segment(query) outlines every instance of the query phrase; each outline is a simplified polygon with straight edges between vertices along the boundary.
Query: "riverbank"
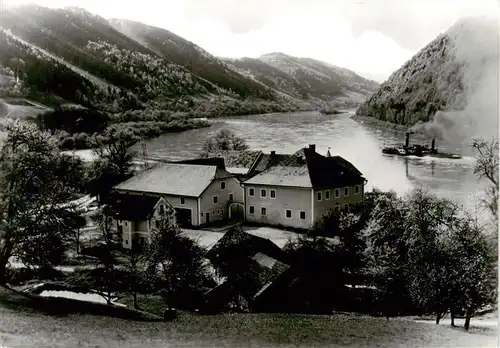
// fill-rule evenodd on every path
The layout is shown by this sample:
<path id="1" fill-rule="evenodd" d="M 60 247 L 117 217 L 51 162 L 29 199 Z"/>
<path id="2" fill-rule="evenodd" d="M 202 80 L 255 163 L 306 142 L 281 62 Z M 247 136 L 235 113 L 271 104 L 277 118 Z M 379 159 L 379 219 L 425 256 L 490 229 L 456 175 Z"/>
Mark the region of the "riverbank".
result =
<path id="1" fill-rule="evenodd" d="M 373 117 L 363 116 L 355 114 L 351 116 L 351 120 L 352 119 L 360 123 L 366 124 L 372 127 L 387 130 L 393 130 L 399 132 L 407 132 L 409 128 L 409 127 L 404 125 L 396 124 L 390 122 L 377 119 Z"/>
<path id="2" fill-rule="evenodd" d="M 142 140 L 150 140 L 165 134 L 172 133 L 179 133 L 188 130 L 210 127 L 213 122 L 203 119 L 176 119 L 169 122 L 152 121 L 130 122 L 116 123 L 121 127 L 129 130 Z M 63 133 L 59 135 L 59 148 L 64 151 L 81 150 L 91 150 L 91 140 L 94 135 L 86 133 L 68 134 Z"/>

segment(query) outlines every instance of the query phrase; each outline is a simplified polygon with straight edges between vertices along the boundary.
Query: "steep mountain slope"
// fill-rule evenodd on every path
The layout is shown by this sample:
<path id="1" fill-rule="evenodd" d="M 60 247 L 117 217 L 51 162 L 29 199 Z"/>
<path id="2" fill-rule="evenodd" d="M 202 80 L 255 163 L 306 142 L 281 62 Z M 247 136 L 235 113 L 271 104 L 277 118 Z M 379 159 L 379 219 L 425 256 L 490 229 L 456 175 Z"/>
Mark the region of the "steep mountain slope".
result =
<path id="1" fill-rule="evenodd" d="M 271 87 L 296 98 L 312 100 L 330 101 L 337 100 L 350 100 L 354 102 L 359 102 L 375 91 L 379 87 L 378 83 L 363 78 L 349 70 L 337 67 L 327 63 L 308 58 L 299 58 L 280 53 L 270 53 L 255 59 L 248 58 L 227 60 L 242 72 Z"/>
<path id="2" fill-rule="evenodd" d="M 423 127 L 428 133 L 445 138 L 445 133 L 453 130 L 449 137 L 455 136 L 463 139 L 474 135 L 483 135 L 483 130 L 494 128 L 496 133 L 498 114 L 498 64 L 499 56 L 498 41 L 499 27 L 497 18 L 467 18 L 459 21 L 448 30 L 431 42 L 389 77 L 371 97 L 357 109 L 357 114 L 404 125 L 415 126 L 413 130 L 419 130 Z"/>
<path id="3" fill-rule="evenodd" d="M 238 69 L 242 73 L 272 88 L 280 91 L 288 95 L 301 99 L 308 99 L 308 94 L 306 88 L 304 88 L 296 78 L 286 72 L 281 70 L 258 59 L 252 58 L 243 58 L 239 59 L 226 59 L 226 61 Z"/>
<path id="4" fill-rule="evenodd" d="M 34 5 L 26 5 L 6 9 L 3 14 L 3 23 L 0 56 L 0 66 L 19 72 L 20 79 L 29 85 L 30 97 L 35 98 L 37 91 L 44 95 L 35 99 L 56 106 L 62 100 L 106 109 L 116 112 L 138 107 L 142 108 L 154 102 L 187 97 L 215 95 L 237 100 L 244 98 L 262 99 L 276 104 L 276 93 L 265 86 L 243 76 L 225 66 L 221 61 L 209 56 L 203 62 L 204 53 L 200 48 L 192 44 L 190 49 L 181 53 L 188 57 L 193 56 L 193 52 L 200 52 L 195 69 L 201 76 L 178 64 L 182 59 L 174 54 L 167 55 L 168 48 L 162 53 L 145 45 L 113 28 L 105 19 L 78 8 L 52 9 Z M 42 73 L 56 73 L 61 82 L 61 69 L 75 81 L 74 88 L 63 83 L 65 91 L 49 88 L 45 92 L 42 85 L 47 82 Z M 36 82 L 29 78 L 36 75 Z M 97 91 L 89 94 L 89 88 Z M 90 85 L 82 89 L 81 84 Z"/>
<path id="5" fill-rule="evenodd" d="M 269 89 L 258 83 L 241 75 L 219 59 L 210 54 L 195 44 L 167 30 L 151 26 L 141 23 L 129 20 L 117 19 L 112 19 L 108 21 L 115 29 L 146 46 L 157 54 L 177 64 L 183 66 L 194 74 L 210 81 L 225 89 L 231 90 L 243 96 L 250 95 L 256 95 L 262 97 L 270 97 L 271 93 Z"/>
<path id="6" fill-rule="evenodd" d="M 257 59 L 229 61 L 215 57 L 196 45 L 166 30 L 127 20 L 108 20 L 78 8 L 51 9 L 35 5 L 23 5 L 3 10 L 3 25 L 0 29 L 0 97 L 25 98 L 53 108 L 68 103 L 101 110 L 116 115 L 118 119 L 149 121 L 155 110 L 164 110 L 169 116 L 179 111 L 183 116 L 197 117 L 246 114 L 317 108 L 325 102 L 337 101 L 346 105 L 358 103 L 373 91 L 378 84 L 362 78 L 352 72 L 307 58 L 296 58 L 280 54 L 270 54 Z M 137 110 L 145 110 L 139 118 Z M 134 110 L 134 116 L 130 116 L 130 110 Z"/>

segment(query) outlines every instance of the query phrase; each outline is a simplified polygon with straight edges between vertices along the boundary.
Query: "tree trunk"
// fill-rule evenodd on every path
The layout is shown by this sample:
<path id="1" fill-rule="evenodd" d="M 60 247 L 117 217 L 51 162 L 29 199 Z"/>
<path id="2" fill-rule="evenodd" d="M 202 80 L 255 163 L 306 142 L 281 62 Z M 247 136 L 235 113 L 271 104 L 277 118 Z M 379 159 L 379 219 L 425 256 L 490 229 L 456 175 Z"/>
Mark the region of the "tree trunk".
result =
<path id="1" fill-rule="evenodd" d="M 80 253 L 80 230 L 79 228 L 77 232 L 76 247 L 76 252 L 79 257 Z"/>
<path id="2" fill-rule="evenodd" d="M 472 317 L 472 309 L 470 308 L 468 308 L 466 314 L 465 320 L 464 327 L 465 330 L 469 330 L 471 317 Z"/>
<path id="3" fill-rule="evenodd" d="M 439 325 L 441 317 L 441 314 L 438 313 L 436 316 L 436 324 Z"/>
<path id="4" fill-rule="evenodd" d="M 134 309 L 138 309 L 137 298 L 137 293 L 134 293 L 133 296 L 133 303 Z"/>
<path id="5" fill-rule="evenodd" d="M 3 260 L 6 258 L 0 255 L 0 285 L 5 285 L 7 281 L 7 274 L 6 272 L 7 260 Z"/>
<path id="6" fill-rule="evenodd" d="M 455 321 L 454 323 L 455 315 L 455 314 L 453 310 L 450 311 L 451 321 L 451 326 L 454 327 L 455 327 Z"/>
<path id="7" fill-rule="evenodd" d="M 8 243 L 5 239 L 3 249 L 1 246 L 0 249 L 0 285 L 5 285 L 7 281 L 7 265 L 11 254 L 12 248 L 8 245 L 4 245 Z"/>

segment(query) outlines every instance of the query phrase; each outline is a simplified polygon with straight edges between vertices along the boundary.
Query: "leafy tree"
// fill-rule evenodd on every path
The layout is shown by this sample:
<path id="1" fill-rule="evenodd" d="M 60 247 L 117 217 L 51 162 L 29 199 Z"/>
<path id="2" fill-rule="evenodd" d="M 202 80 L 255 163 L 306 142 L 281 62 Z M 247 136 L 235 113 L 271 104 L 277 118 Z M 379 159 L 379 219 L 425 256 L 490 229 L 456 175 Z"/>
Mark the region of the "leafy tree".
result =
<path id="1" fill-rule="evenodd" d="M 54 140 L 49 134 L 38 130 L 35 125 L 18 121 L 9 128 L 0 156 L 0 166 L 1 170 L 0 179 L 0 213 L 2 217 L 0 224 L 0 283 L 5 282 L 5 275 L 6 267 L 11 257 L 16 257 L 27 265 L 49 267 L 58 260 L 53 258 L 55 249 L 60 249 L 65 241 L 73 234 L 75 229 L 80 228 L 79 213 L 74 206 L 63 204 L 74 197 L 74 189 L 65 182 L 65 175 L 61 175 L 61 156 Z"/>
<path id="2" fill-rule="evenodd" d="M 482 201 L 483 205 L 490 211 L 495 220 L 496 226 L 498 223 L 498 210 L 499 188 L 499 175 L 498 171 L 499 165 L 498 161 L 499 159 L 499 144 L 498 139 L 493 139 L 492 141 L 488 142 L 483 139 L 479 138 L 473 140 L 472 147 L 477 153 L 476 161 L 474 169 L 474 173 L 481 179 L 487 179 L 487 186 L 485 190 L 486 195 Z"/>
<path id="3" fill-rule="evenodd" d="M 454 325 L 453 318 L 457 312 L 465 312 L 465 318 L 464 329 L 469 330 L 470 321 L 475 312 L 487 305 L 495 305 L 497 294 L 496 267 L 497 257 L 496 251 L 491 246 L 484 232 L 484 228 L 480 224 L 471 214 L 463 213 L 455 219 L 453 226 L 442 238 L 441 242 L 443 253 L 447 254 L 448 262 L 447 283 L 449 287 L 448 292 L 452 317 L 452 325 Z"/>
<path id="4" fill-rule="evenodd" d="M 462 311 L 466 313 L 466 330 L 474 312 L 491 302 L 494 297 L 495 285 L 493 281 L 494 253 L 476 219 L 449 200 L 439 198 L 420 187 L 402 198 L 388 195 L 381 195 L 377 200 L 370 220 L 364 232 L 368 246 L 366 252 L 369 266 L 386 314 L 393 307 L 397 294 L 408 294 L 413 305 L 423 312 L 435 315 L 438 324 L 443 315 L 450 310 L 453 317 Z"/>
<path id="5" fill-rule="evenodd" d="M 451 270 L 449 264 L 449 257 L 440 244 L 440 237 L 452 228 L 458 218 L 459 208 L 452 202 L 446 199 L 441 199 L 424 189 L 416 189 L 405 198 L 408 209 L 405 221 L 406 241 L 408 248 L 408 262 L 407 266 L 408 278 L 408 288 L 414 302 L 425 311 L 436 315 L 436 324 L 448 310 L 451 304 L 449 296 Z"/>
<path id="6" fill-rule="evenodd" d="M 240 151 L 249 150 L 249 147 L 244 139 L 236 135 L 231 131 L 227 129 L 222 129 L 211 138 L 207 139 L 203 146 L 203 155 L 208 156 L 212 153 L 220 151 L 228 151 L 232 150 L 236 151 Z"/>
<path id="7" fill-rule="evenodd" d="M 98 195 L 106 195 L 113 186 L 126 179 L 131 175 L 131 163 L 135 153 L 130 149 L 139 139 L 131 130 L 120 127 L 110 127 L 101 135 L 94 136 L 93 145 L 95 153 L 99 156 L 98 160 L 94 162 L 89 171 L 89 186 L 88 190 L 92 193 Z"/>
<path id="8" fill-rule="evenodd" d="M 323 215 L 320 219 L 316 221 L 314 225 L 308 233 L 309 238 L 314 242 L 319 237 L 332 237 L 336 239 L 338 243 L 335 250 L 340 261 L 342 262 L 337 265 L 342 268 L 349 284 L 357 283 L 361 270 L 364 265 L 364 251 L 366 246 L 361 233 L 363 221 L 361 215 L 352 213 L 336 212 L 332 209 Z"/>
<path id="9" fill-rule="evenodd" d="M 58 161 L 56 169 L 56 174 L 59 180 L 63 180 L 64 181 L 78 192 L 85 192 L 86 184 L 87 184 L 86 180 L 87 168 L 85 164 L 81 158 L 77 156 L 64 155 L 60 155 Z"/>
<path id="10" fill-rule="evenodd" d="M 404 300 L 406 292 L 405 285 L 405 267 L 407 260 L 407 246 L 404 239 L 405 228 L 404 221 L 406 214 L 406 208 L 403 200 L 395 195 L 387 194 L 389 195 L 379 195 L 374 201 L 374 205 L 369 222 L 363 232 L 367 245 L 366 252 L 366 259 L 372 284 L 377 288 L 378 299 L 382 306 L 382 310 L 387 318 L 394 314 L 395 310 L 398 306 L 398 300 Z"/>
<path id="11" fill-rule="evenodd" d="M 168 308 L 172 308 L 187 307 L 192 308 L 197 305 L 197 299 L 199 299 L 204 291 L 213 286 L 213 279 L 208 270 L 204 255 L 203 249 L 192 240 L 187 237 L 181 235 L 181 230 L 177 225 L 171 222 L 171 218 L 166 214 L 157 218 L 154 223 L 153 230 L 151 234 L 150 243 L 146 246 L 147 260 L 147 273 L 156 279 L 156 286 L 162 289 L 162 293 L 166 304 Z"/>
<path id="12" fill-rule="evenodd" d="M 118 126 L 111 126 L 106 129 L 102 135 L 95 136 L 93 140 L 93 147 L 96 154 L 108 164 L 110 168 L 120 176 L 124 176 L 130 172 L 131 162 L 135 154 L 130 148 L 140 140 L 130 129 Z"/>

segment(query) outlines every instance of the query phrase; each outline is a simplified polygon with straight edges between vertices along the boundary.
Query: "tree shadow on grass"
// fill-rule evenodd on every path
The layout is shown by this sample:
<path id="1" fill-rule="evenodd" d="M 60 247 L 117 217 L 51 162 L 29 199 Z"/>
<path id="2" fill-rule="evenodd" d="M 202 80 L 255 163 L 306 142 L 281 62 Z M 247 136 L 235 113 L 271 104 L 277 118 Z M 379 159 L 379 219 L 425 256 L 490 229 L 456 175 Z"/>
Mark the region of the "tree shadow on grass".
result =
<path id="1" fill-rule="evenodd" d="M 50 297 L 43 297 L 35 294 L 20 292 L 10 288 L 0 287 L 0 305 L 13 310 L 20 311 L 37 311 L 48 315 L 57 316 L 65 316 L 71 314 L 87 314 L 105 316 L 129 320 L 150 322 L 163 321 L 163 318 L 156 316 L 152 314 L 124 307 L 99 303 L 90 302 L 73 299 Z"/>

